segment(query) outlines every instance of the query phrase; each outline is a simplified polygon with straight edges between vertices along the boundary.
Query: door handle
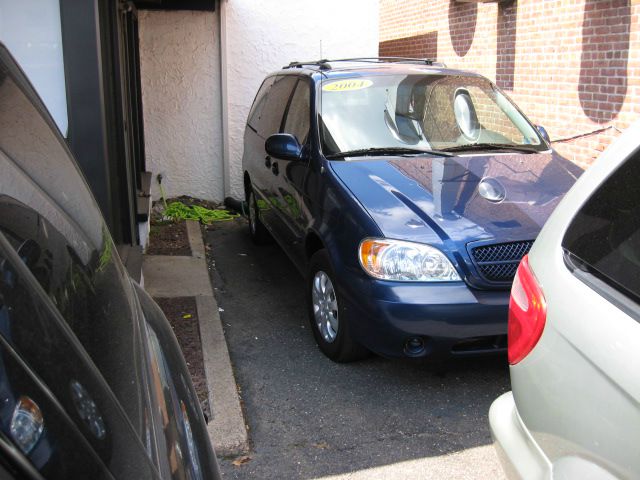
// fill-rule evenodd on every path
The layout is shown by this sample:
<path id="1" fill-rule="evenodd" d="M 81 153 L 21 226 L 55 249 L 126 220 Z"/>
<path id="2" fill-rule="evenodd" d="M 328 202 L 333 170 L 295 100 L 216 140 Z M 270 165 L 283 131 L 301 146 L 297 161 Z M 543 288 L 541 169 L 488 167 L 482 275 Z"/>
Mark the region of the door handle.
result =
<path id="1" fill-rule="evenodd" d="M 271 157 L 267 155 L 265 158 L 265 166 L 268 168 L 272 167 L 271 166 Z"/>
<path id="2" fill-rule="evenodd" d="M 278 163 L 277 162 L 273 162 L 271 169 L 274 175 L 278 175 L 279 173 Z"/>

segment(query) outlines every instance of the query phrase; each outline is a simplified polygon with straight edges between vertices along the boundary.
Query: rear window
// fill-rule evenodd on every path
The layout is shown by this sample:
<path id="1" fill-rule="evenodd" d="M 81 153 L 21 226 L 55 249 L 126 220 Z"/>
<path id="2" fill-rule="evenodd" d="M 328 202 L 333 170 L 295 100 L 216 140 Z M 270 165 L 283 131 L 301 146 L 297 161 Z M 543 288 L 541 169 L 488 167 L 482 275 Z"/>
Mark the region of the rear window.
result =
<path id="1" fill-rule="evenodd" d="M 615 290 L 640 303 L 640 153 L 636 152 L 603 183 L 580 210 L 572 222 L 565 235 L 562 245 L 576 267 L 597 277 Z"/>
<path id="2" fill-rule="evenodd" d="M 255 98 L 248 116 L 248 125 L 255 129 L 265 103 L 267 98 L 267 94 L 275 78 L 276 77 L 268 77 L 262 84 Z"/>
<path id="3" fill-rule="evenodd" d="M 249 119 L 249 125 L 261 136 L 266 139 L 269 136 L 279 131 L 281 126 L 285 110 L 297 81 L 296 77 L 290 75 L 286 76 L 276 76 L 268 91 L 265 95 L 256 100 L 257 105 L 252 109 L 254 110 Z"/>
<path id="4" fill-rule="evenodd" d="M 284 129 L 285 133 L 293 134 L 301 145 L 305 144 L 307 140 L 310 127 L 310 87 L 307 81 L 301 79 L 298 82 L 294 93 L 290 103 L 285 122 Z"/>

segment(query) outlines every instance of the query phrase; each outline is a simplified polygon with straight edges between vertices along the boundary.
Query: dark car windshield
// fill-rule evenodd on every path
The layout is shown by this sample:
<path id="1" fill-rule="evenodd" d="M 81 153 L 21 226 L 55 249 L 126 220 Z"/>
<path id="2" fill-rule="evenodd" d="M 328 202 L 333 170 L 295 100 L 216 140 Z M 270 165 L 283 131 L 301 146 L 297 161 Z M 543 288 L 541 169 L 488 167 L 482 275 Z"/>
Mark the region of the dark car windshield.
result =
<path id="1" fill-rule="evenodd" d="M 432 74 L 411 74 L 407 75 L 375 75 L 336 79 L 330 78 L 323 80 L 319 110 L 323 151 L 325 155 L 333 155 L 354 150 L 394 148 L 402 147 L 420 150 L 464 150 L 465 145 L 477 151 L 482 143 L 505 148 L 525 145 L 536 152 L 548 149 L 535 129 L 508 99 L 489 81 L 480 77 Z"/>

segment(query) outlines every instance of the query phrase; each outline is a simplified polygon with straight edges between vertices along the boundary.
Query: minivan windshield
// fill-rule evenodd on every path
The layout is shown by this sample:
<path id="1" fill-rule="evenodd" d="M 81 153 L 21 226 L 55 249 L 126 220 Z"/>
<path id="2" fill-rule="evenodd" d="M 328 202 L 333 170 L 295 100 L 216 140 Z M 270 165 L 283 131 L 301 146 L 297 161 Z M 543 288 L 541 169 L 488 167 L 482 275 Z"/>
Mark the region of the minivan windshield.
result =
<path id="1" fill-rule="evenodd" d="M 512 149 L 516 151 L 541 151 L 549 149 L 536 130 L 518 110 L 513 103 L 490 82 L 482 77 L 458 75 L 426 74 L 376 75 L 326 79 L 322 82 L 319 108 L 321 137 L 323 152 L 328 158 L 339 158 L 350 152 L 355 154 L 380 153 L 387 149 L 391 152 L 409 149 L 421 152 L 433 150 L 443 152 L 450 151 Z"/>

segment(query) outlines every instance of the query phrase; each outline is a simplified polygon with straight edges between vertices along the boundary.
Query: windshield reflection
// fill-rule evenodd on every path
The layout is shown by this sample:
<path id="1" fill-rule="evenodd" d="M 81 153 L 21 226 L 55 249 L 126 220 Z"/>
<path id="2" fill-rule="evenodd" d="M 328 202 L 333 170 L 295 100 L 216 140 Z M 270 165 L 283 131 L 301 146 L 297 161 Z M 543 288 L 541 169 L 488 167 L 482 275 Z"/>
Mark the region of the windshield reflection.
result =
<path id="1" fill-rule="evenodd" d="M 321 87 L 320 120 L 323 153 L 328 156 L 355 150 L 375 148 L 413 148 L 423 150 L 439 150 L 485 144 L 498 144 L 506 146 L 531 146 L 533 150 L 542 151 L 547 149 L 536 130 L 507 98 L 489 81 L 480 76 L 430 74 L 376 75 L 324 80 Z"/>

